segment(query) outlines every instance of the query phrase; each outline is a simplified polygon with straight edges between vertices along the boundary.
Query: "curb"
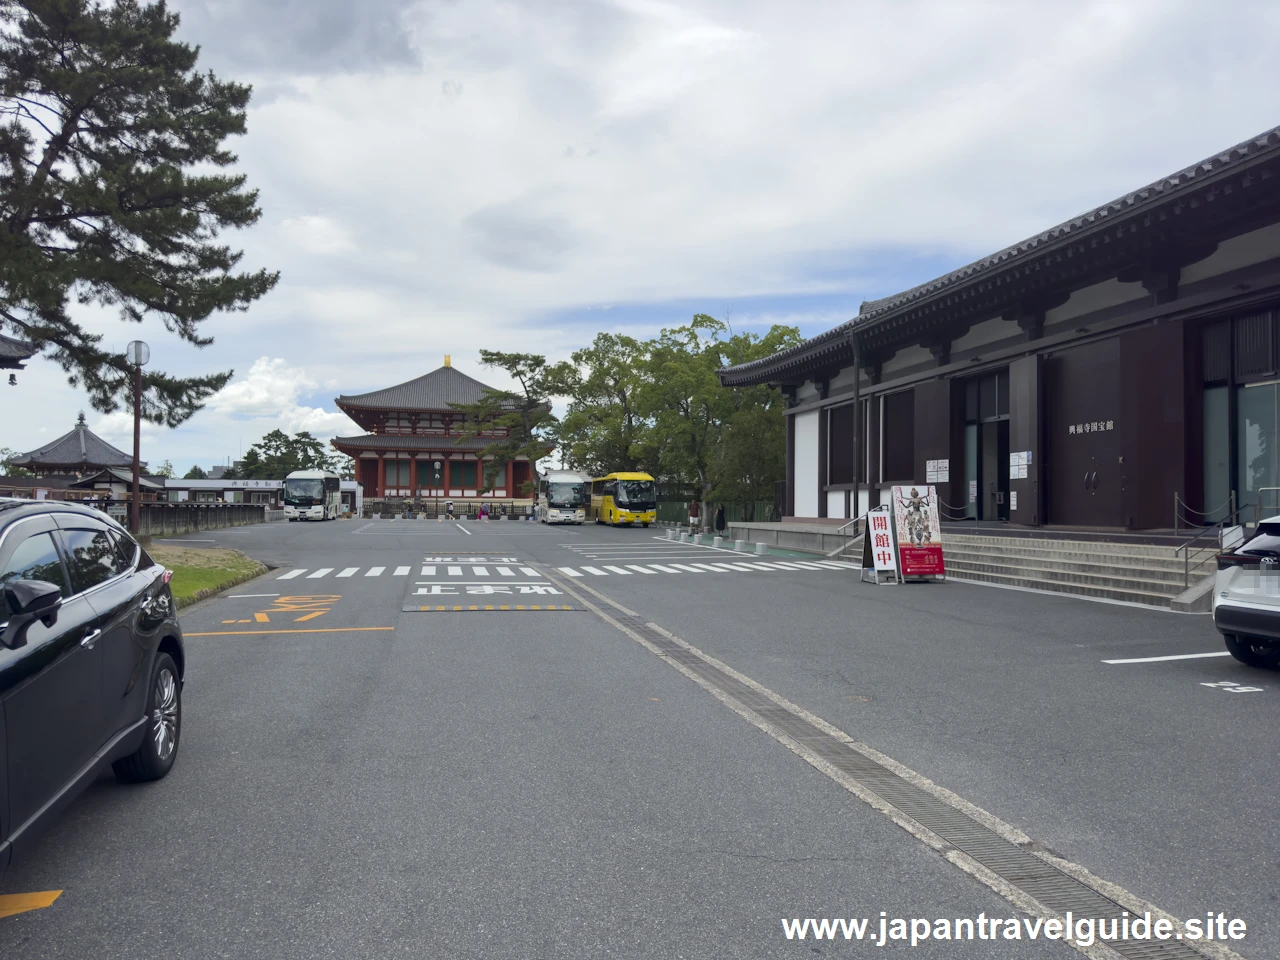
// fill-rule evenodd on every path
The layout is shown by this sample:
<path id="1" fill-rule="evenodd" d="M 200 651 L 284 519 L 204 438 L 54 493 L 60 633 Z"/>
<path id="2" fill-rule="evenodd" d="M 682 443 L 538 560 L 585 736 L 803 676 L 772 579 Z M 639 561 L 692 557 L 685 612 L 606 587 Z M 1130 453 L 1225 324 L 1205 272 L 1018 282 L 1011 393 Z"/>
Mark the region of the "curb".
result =
<path id="1" fill-rule="evenodd" d="M 242 575 L 215 587 L 208 587 L 196 592 L 192 597 L 175 600 L 175 609 L 180 610 L 232 588 L 241 585 L 257 578 L 268 572 L 271 568 L 264 564 L 258 563 L 257 569 L 247 574 Z"/>

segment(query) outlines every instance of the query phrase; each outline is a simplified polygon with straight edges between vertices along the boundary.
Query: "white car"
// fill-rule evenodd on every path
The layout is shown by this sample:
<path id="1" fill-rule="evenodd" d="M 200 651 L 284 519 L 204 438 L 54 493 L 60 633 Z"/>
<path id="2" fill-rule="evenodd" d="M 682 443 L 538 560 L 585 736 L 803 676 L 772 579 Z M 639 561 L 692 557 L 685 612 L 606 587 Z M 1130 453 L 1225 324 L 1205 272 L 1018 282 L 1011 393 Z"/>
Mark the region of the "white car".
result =
<path id="1" fill-rule="evenodd" d="M 1213 597 L 1213 615 L 1215 626 L 1222 634 L 1228 651 L 1238 660 L 1248 665 L 1263 668 L 1280 668 L 1280 515 L 1260 522 L 1253 536 L 1237 547 L 1218 555 L 1218 569 Z"/>

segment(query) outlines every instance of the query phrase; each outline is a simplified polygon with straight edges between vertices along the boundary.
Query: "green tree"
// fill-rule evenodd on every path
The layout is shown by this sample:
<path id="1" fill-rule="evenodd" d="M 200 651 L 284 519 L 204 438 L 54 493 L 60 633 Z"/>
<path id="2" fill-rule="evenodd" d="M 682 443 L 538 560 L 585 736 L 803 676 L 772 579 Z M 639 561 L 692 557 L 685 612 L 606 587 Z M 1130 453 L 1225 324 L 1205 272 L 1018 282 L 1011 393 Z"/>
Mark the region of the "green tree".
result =
<path id="1" fill-rule="evenodd" d="M 167 478 L 172 478 L 174 474 L 174 468 L 170 460 L 166 459 L 153 471 L 152 475 Z"/>
<path id="2" fill-rule="evenodd" d="M 17 477 L 30 477 L 35 475 L 24 468 L 16 466 L 12 463 L 13 459 L 21 455 L 19 451 L 8 448 L 0 448 L 0 476 Z"/>
<path id="3" fill-rule="evenodd" d="M 184 475 L 183 479 L 194 480 L 207 479 L 209 474 L 198 465 L 193 465 L 188 472 Z"/>
<path id="4" fill-rule="evenodd" d="M 767 387 L 739 391 L 722 388 L 715 372 L 723 366 L 771 355 L 778 350 L 801 341 L 797 328 L 774 325 L 764 336 L 751 333 L 734 334 L 725 322 L 701 313 L 683 327 L 663 330 L 648 346 L 648 373 L 636 398 L 638 410 L 653 423 L 653 453 L 660 462 L 661 477 L 694 485 L 703 501 L 767 498 L 759 494 L 781 475 L 778 457 L 783 448 L 779 441 L 782 412 L 780 393 Z"/>
<path id="5" fill-rule="evenodd" d="M 135 323 L 154 315 L 179 339 L 200 348 L 213 342 L 199 327 L 215 311 L 243 310 L 277 284 L 278 273 L 236 271 L 243 254 L 217 242 L 221 230 L 251 226 L 260 218 L 257 192 L 246 188 L 244 175 L 225 172 L 238 158 L 223 145 L 228 137 L 242 135 L 251 88 L 196 71 L 198 49 L 172 39 L 180 18 L 161 0 L 0 0 L 0 299 L 0 332 L 10 328 L 63 368 L 72 385 L 83 385 L 95 410 L 112 412 L 132 393 L 132 372 L 122 355 L 102 349 L 102 337 L 71 317 L 71 303 L 118 308 L 123 321 Z M 232 371 L 182 378 L 148 367 L 143 370 L 145 418 L 174 427 L 184 421 L 231 378 Z"/>
<path id="6" fill-rule="evenodd" d="M 482 458 L 493 457 L 491 463 L 486 465 L 483 484 L 486 491 L 493 488 L 493 474 L 502 475 L 505 465 L 524 455 L 533 466 L 555 449 L 558 420 L 551 412 L 551 397 L 561 394 L 576 378 L 576 371 L 566 362 L 550 365 L 543 356 L 524 353 L 508 353 L 481 349 L 480 353 L 482 366 L 505 370 L 518 385 L 518 390 L 488 390 L 478 403 L 453 405 L 466 416 L 462 438 L 482 438 L 488 442 L 480 452 Z M 521 493 L 528 494 L 533 486 L 530 482 Z"/>
<path id="7" fill-rule="evenodd" d="M 619 334 L 603 332 L 597 335 L 591 346 L 574 352 L 571 359 L 576 369 L 574 378 L 557 391 L 572 397 L 557 433 L 565 466 L 598 476 L 617 470 L 637 470 L 656 464 L 645 464 L 646 456 L 653 457 L 647 443 L 650 425 L 637 409 L 636 396 L 645 385 L 647 346 L 634 338 Z"/>
<path id="8" fill-rule="evenodd" d="M 324 443 L 305 431 L 291 436 L 277 429 L 270 432 L 246 451 L 234 478 L 241 479 L 284 479 L 288 474 L 298 470 L 319 469 L 335 471 L 339 465 L 336 457 L 329 452 Z M 224 478 L 233 478 L 224 472 Z"/>

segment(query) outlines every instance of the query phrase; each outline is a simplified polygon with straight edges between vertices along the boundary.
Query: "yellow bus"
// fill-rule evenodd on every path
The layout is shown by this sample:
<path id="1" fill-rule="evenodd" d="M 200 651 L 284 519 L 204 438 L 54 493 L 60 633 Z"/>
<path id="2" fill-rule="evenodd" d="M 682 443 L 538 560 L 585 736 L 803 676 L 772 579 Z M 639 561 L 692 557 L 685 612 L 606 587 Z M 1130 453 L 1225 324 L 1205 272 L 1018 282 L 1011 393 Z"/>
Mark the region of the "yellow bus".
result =
<path id="1" fill-rule="evenodd" d="M 591 481 L 591 515 L 597 524 L 602 523 L 630 525 L 637 522 L 647 527 L 656 521 L 656 495 L 654 478 L 646 473 L 634 472 L 616 472 Z"/>

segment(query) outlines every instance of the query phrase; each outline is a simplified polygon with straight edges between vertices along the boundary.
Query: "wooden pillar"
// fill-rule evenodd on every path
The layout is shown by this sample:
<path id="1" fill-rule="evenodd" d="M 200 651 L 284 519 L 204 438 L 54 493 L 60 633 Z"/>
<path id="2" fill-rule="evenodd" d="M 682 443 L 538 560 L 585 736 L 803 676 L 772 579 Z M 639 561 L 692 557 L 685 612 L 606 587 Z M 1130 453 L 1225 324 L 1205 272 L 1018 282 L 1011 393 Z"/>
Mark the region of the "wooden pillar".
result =
<path id="1" fill-rule="evenodd" d="M 828 514 L 827 503 L 827 493 L 829 457 L 829 426 L 830 412 L 829 408 L 821 408 L 818 412 L 818 458 L 817 481 L 818 490 L 817 513 L 818 518 L 826 518 Z"/>
<path id="2" fill-rule="evenodd" d="M 445 496 L 449 496 L 452 486 L 451 461 L 446 453 L 443 458 L 443 477 Z"/>
<path id="3" fill-rule="evenodd" d="M 377 489 L 377 496 L 381 498 L 385 496 L 385 461 L 383 453 L 378 453 L 378 460 Z"/>
<path id="4" fill-rule="evenodd" d="M 418 462 L 416 454 L 411 454 L 410 467 L 410 488 L 411 486 L 410 497 L 417 498 L 419 493 L 418 472 Z"/>
<path id="5" fill-rule="evenodd" d="M 514 486 L 514 461 L 508 461 L 506 465 L 506 489 L 508 498 L 513 499 L 516 497 Z"/>
<path id="6" fill-rule="evenodd" d="M 783 516 L 794 516 L 795 490 L 795 416 L 786 416 L 785 479 L 785 500 L 783 506 Z"/>

